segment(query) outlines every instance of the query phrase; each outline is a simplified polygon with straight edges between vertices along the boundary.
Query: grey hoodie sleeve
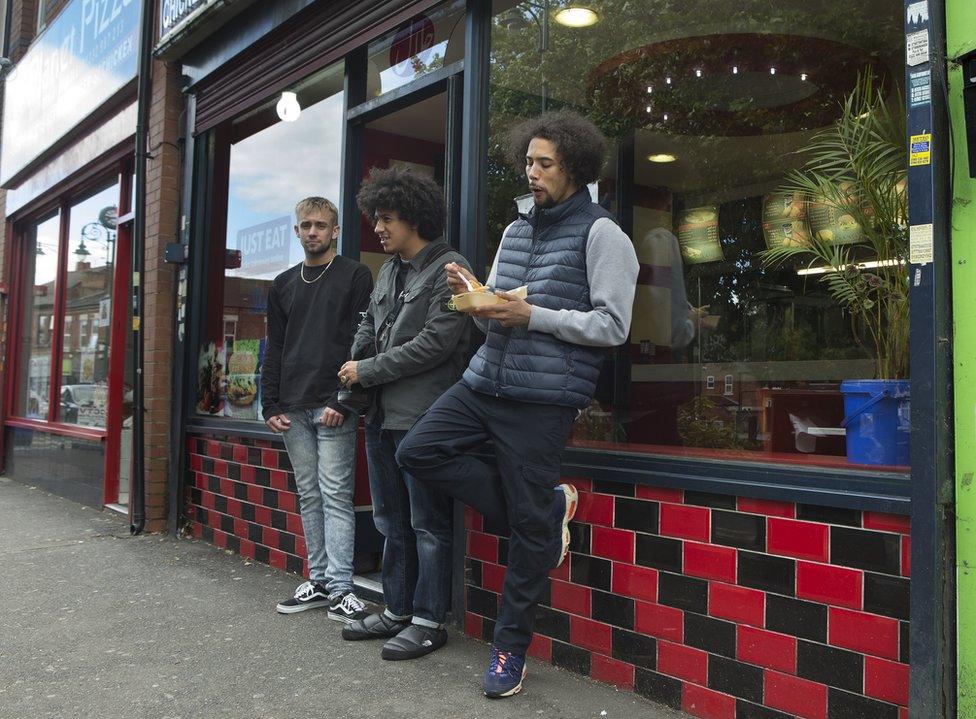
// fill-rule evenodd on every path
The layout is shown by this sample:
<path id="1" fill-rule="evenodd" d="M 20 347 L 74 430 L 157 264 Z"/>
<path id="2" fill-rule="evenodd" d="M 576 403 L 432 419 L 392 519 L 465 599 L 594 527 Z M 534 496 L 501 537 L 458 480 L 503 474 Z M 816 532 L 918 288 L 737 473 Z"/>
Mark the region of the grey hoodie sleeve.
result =
<path id="1" fill-rule="evenodd" d="M 592 311 L 556 310 L 533 306 L 531 312 L 528 330 L 549 333 L 566 342 L 589 346 L 616 346 L 625 342 L 629 334 L 639 264 L 631 239 L 610 218 L 600 218 L 593 223 L 587 241 L 586 260 Z"/>
<path id="2" fill-rule="evenodd" d="M 498 259 L 503 242 L 504 243 L 507 233 L 514 223 L 513 221 L 504 230 L 494 257 L 489 274 L 484 283 L 487 286 L 494 287 L 497 275 L 498 263 Z M 483 333 L 487 333 L 489 325 L 489 319 L 472 316 L 477 327 Z"/>

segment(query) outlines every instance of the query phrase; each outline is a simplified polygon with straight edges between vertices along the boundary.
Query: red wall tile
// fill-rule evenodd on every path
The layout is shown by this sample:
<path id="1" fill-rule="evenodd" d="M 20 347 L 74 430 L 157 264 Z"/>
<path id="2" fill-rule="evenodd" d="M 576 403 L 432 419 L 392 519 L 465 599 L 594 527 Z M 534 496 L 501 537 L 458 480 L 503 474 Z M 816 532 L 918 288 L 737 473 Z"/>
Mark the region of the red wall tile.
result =
<path id="1" fill-rule="evenodd" d="M 683 613 L 680 609 L 637 601 L 635 608 L 635 628 L 637 632 L 677 642 L 683 642 Z"/>
<path id="2" fill-rule="evenodd" d="M 498 558 L 498 540 L 496 536 L 475 532 L 468 532 L 467 539 L 467 552 L 468 556 L 489 562 L 496 562 Z"/>
<path id="3" fill-rule="evenodd" d="M 481 531 L 483 528 L 483 517 L 473 509 L 465 505 L 465 523 L 467 528 L 477 531 Z"/>
<path id="4" fill-rule="evenodd" d="M 588 492 L 580 492 L 579 497 L 579 503 L 575 517 L 575 521 L 608 526 L 613 525 L 614 507 L 614 497 L 609 495 L 595 494 Z"/>
<path id="5" fill-rule="evenodd" d="M 866 695 L 885 701 L 907 707 L 909 698 L 909 665 L 898 663 L 872 657 L 866 657 L 865 662 L 864 688 Z"/>
<path id="6" fill-rule="evenodd" d="M 477 638 L 481 638 L 482 628 L 482 617 L 466 611 L 465 618 L 464 630 L 467 635 Z"/>
<path id="7" fill-rule="evenodd" d="M 899 622 L 895 619 L 831 606 L 828 611 L 828 640 L 830 644 L 862 653 L 894 659 L 899 659 Z"/>
<path id="8" fill-rule="evenodd" d="M 271 524 L 271 512 L 270 508 L 262 506 L 255 506 L 255 523 L 263 526 L 267 526 Z"/>
<path id="9" fill-rule="evenodd" d="M 772 517 L 767 520 L 767 546 L 769 553 L 816 561 L 827 562 L 829 555 L 829 529 L 827 525 Z"/>
<path id="10" fill-rule="evenodd" d="M 535 633 L 527 650 L 527 654 L 540 660 L 547 662 L 551 662 L 551 654 L 552 640 L 548 637 Z"/>
<path id="11" fill-rule="evenodd" d="M 910 530 L 910 518 L 906 516 L 865 511 L 863 517 L 863 524 L 864 528 L 908 534 Z"/>
<path id="12" fill-rule="evenodd" d="M 234 461 L 240 464 L 247 464 L 247 447 L 236 443 L 232 448 L 232 456 Z"/>
<path id="13" fill-rule="evenodd" d="M 796 597 L 857 609 L 862 607 L 863 572 L 856 570 L 821 564 L 815 564 L 799 561 L 797 565 L 796 584 Z"/>
<path id="14" fill-rule="evenodd" d="M 737 507 L 739 511 L 744 512 L 791 518 L 795 516 L 795 507 L 794 503 L 741 497 L 737 499 Z"/>
<path id="15" fill-rule="evenodd" d="M 594 679 L 605 682 L 627 689 L 632 690 L 634 685 L 635 667 L 631 664 L 597 654 L 591 654 L 590 676 Z"/>
<path id="16" fill-rule="evenodd" d="M 908 577 L 911 573 L 911 541 L 909 536 L 902 536 L 902 575 Z"/>
<path id="17" fill-rule="evenodd" d="M 551 590 L 550 603 L 553 608 L 573 614 L 589 617 L 591 612 L 591 591 L 589 587 L 553 580 L 551 584 Z"/>
<path id="18" fill-rule="evenodd" d="M 765 626 L 765 594 L 758 590 L 713 582 L 709 586 L 709 612 L 712 616 L 740 623 L 761 627 Z"/>
<path id="19" fill-rule="evenodd" d="M 286 514 L 286 525 L 287 531 L 298 536 L 303 536 L 303 527 L 301 517 L 299 514 Z"/>
<path id="20" fill-rule="evenodd" d="M 633 563 L 635 556 L 635 536 L 633 532 L 629 531 L 598 526 L 592 526 L 592 551 L 594 555 L 626 563 Z"/>
<path id="21" fill-rule="evenodd" d="M 570 581 L 571 562 L 572 554 L 567 554 L 564 560 L 559 567 L 550 570 L 549 575 L 550 578 L 564 581 Z"/>
<path id="22" fill-rule="evenodd" d="M 709 542 L 710 520 L 710 509 L 702 507 L 661 503 L 660 508 L 660 534 L 668 536 L 690 539 L 705 542 Z"/>
<path id="23" fill-rule="evenodd" d="M 279 465 L 278 462 L 278 451 L 267 449 L 261 451 L 262 459 L 262 466 L 271 469 L 277 469 Z"/>
<path id="24" fill-rule="evenodd" d="M 608 655 L 611 653 L 611 626 L 578 616 L 570 615 L 570 636 L 572 644 Z"/>
<path id="25" fill-rule="evenodd" d="M 734 548 L 689 542 L 684 542 L 684 574 L 735 583 L 736 579 L 736 552 Z"/>
<path id="26" fill-rule="evenodd" d="M 505 567 L 489 562 L 482 563 L 482 587 L 487 590 L 497 593 L 501 593 L 505 575 Z"/>
<path id="27" fill-rule="evenodd" d="M 737 658 L 741 661 L 771 669 L 775 669 L 790 674 L 796 674 L 797 650 L 797 639 L 791 636 L 779 634 L 756 628 L 743 625 L 738 625 L 737 630 Z"/>
<path id="28" fill-rule="evenodd" d="M 288 473 L 282 470 L 276 469 L 272 469 L 269 473 L 271 487 L 283 491 L 288 491 Z"/>
<path id="29" fill-rule="evenodd" d="M 654 500 L 664 502 L 683 503 L 683 491 L 675 489 L 647 486 L 648 485 L 637 485 L 635 493 L 637 498 Z"/>
<path id="30" fill-rule="evenodd" d="M 651 602 L 657 602 L 658 571 L 654 569 L 614 562 L 612 569 L 612 589 L 615 594 L 622 595 Z"/>
<path id="31" fill-rule="evenodd" d="M 682 698 L 682 708 L 684 712 L 703 719 L 735 719 L 736 705 L 735 698 L 694 684 L 685 683 L 683 687 Z"/>
<path id="32" fill-rule="evenodd" d="M 701 650 L 665 641 L 659 641 L 657 647 L 657 671 L 670 676 L 679 678 L 702 685 L 708 685 L 708 654 Z"/>
<path id="33" fill-rule="evenodd" d="M 280 570 L 285 571 L 286 569 L 286 554 L 278 549 L 271 548 L 269 562 L 272 566 Z"/>
<path id="34" fill-rule="evenodd" d="M 765 670 L 765 706 L 794 714 L 805 719 L 827 719 L 827 686 L 810 681 L 768 670 Z"/>

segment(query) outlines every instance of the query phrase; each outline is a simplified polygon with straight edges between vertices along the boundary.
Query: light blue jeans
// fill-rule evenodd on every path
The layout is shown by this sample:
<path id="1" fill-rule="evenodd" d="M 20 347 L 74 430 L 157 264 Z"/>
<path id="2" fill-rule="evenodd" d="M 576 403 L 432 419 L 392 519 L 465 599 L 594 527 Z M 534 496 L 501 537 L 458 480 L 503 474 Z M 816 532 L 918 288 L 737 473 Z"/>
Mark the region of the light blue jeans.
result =
<path id="1" fill-rule="evenodd" d="M 353 590 L 353 563 L 355 528 L 355 518 L 353 501 L 355 473 L 358 417 L 352 414 L 338 427 L 328 427 L 318 422 L 325 407 L 311 410 L 298 410 L 286 413 L 292 425 L 282 435 L 294 472 L 308 556 L 310 580 L 324 585 L 331 597 Z"/>

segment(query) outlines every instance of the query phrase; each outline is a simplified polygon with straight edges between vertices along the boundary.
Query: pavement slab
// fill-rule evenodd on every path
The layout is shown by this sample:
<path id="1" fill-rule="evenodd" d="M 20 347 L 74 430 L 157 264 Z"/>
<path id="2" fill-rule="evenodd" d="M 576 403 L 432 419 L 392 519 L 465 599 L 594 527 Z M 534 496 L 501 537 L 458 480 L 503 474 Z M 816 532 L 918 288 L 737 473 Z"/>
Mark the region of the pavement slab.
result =
<path id="1" fill-rule="evenodd" d="M 273 604 L 294 592 L 296 577 L 195 540 L 156 535 L 130 536 L 123 516 L 96 510 L 0 477 L 0 719 L 132 719 L 291 719 L 301 717 L 448 719 L 534 718 L 676 719 L 686 716 L 613 687 L 531 660 L 522 695 L 494 702 L 482 696 L 480 684 L 489 646 L 453 631 L 445 649 L 413 662 L 381 661 L 377 642 L 343 642 L 339 625 L 318 609 L 290 616 L 276 614 Z"/>

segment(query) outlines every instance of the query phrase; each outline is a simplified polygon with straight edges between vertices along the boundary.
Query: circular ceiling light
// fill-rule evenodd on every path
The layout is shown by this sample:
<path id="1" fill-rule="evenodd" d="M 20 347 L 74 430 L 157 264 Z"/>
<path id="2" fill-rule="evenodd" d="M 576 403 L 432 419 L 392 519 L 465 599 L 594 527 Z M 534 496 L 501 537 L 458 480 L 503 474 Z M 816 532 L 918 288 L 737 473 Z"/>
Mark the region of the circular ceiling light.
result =
<path id="1" fill-rule="evenodd" d="M 298 119 L 301 112 L 301 108 L 296 93 L 286 91 L 281 93 L 281 97 L 276 105 L 276 112 L 280 119 L 285 122 L 292 122 Z"/>
<path id="2" fill-rule="evenodd" d="M 678 159 L 675 155 L 667 153 L 660 153 L 656 154 L 651 154 L 647 156 L 648 160 L 653 163 L 670 163 L 674 162 Z"/>
<path id="3" fill-rule="evenodd" d="M 599 21 L 599 17 L 596 12 L 588 8 L 582 7 L 568 7 L 555 13 L 555 19 L 558 23 L 567 27 L 578 28 L 591 26 L 595 24 Z"/>

